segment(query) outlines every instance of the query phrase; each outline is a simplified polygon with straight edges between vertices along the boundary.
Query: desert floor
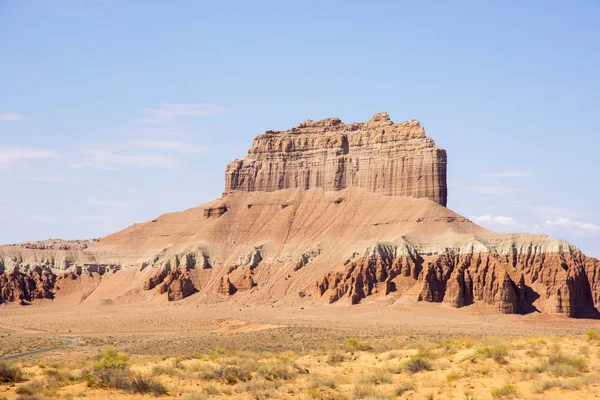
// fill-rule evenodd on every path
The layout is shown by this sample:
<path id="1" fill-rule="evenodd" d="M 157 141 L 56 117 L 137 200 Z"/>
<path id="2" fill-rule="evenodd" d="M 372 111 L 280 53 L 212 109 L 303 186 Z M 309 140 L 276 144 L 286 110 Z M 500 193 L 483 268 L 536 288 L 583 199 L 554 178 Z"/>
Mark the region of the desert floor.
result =
<path id="1" fill-rule="evenodd" d="M 20 382 L 0 383 L 0 398 L 15 399 L 79 398 L 98 399 L 152 398 L 156 395 L 194 399 L 226 398 L 255 399 L 301 398 L 310 399 L 406 398 L 423 399 L 562 398 L 600 398 L 600 338 L 594 332 L 600 332 L 600 320 L 577 319 L 537 314 L 521 315 L 498 315 L 482 305 L 456 309 L 443 305 L 426 303 L 389 304 L 384 301 L 357 305 L 324 305 L 249 307 L 233 301 L 210 305 L 185 302 L 177 303 L 77 305 L 71 306 L 43 302 L 28 306 L 0 305 L 0 358 L 37 349 L 57 347 L 57 350 L 20 359 L 14 364 L 24 373 Z M 144 377 L 167 391 L 141 394 L 151 389 L 118 384 L 101 374 L 112 369 L 97 366 L 100 353 L 110 347 L 128 355 L 126 370 L 120 369 L 118 378 Z M 62 347 L 69 339 L 77 341 L 73 347 Z"/>

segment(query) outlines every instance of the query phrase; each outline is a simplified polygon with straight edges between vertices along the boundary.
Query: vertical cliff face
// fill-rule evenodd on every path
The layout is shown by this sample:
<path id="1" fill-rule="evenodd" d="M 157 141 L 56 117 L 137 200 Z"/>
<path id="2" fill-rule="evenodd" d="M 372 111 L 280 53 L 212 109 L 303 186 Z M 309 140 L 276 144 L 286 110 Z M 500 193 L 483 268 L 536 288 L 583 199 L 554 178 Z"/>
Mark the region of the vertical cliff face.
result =
<path id="1" fill-rule="evenodd" d="M 321 188 L 334 191 L 354 187 L 366 188 L 370 192 L 393 196 L 407 196 L 430 199 L 445 206 L 447 201 L 446 170 L 447 158 L 445 150 L 435 146 L 434 140 L 426 137 L 423 127 L 416 120 L 395 124 L 385 112 L 376 115 L 366 123 L 343 124 L 337 117 L 314 122 L 309 120 L 289 130 L 280 132 L 268 131 L 255 139 L 247 157 L 241 160 L 235 160 L 227 165 L 225 192 L 242 191 L 264 191 L 269 192 L 283 189 L 298 188 L 302 189 Z"/>

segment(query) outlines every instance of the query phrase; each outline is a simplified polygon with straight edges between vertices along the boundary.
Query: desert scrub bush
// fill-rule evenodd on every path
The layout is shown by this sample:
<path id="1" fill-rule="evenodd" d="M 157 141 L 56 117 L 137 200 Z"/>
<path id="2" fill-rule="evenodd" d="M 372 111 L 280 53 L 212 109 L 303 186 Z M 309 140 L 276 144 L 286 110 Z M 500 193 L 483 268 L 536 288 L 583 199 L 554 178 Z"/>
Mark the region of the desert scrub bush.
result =
<path id="1" fill-rule="evenodd" d="M 347 338 L 347 346 L 352 350 L 365 351 L 369 351 L 373 349 L 373 346 L 372 346 L 365 342 L 360 341 L 356 338 Z"/>
<path id="2" fill-rule="evenodd" d="M 329 376 L 325 376 L 317 373 L 310 375 L 310 379 L 309 388 L 324 388 L 337 389 L 337 383 L 335 379 Z"/>
<path id="3" fill-rule="evenodd" d="M 152 369 L 152 374 L 155 376 L 167 375 L 170 376 L 179 376 L 182 374 L 177 369 L 170 365 L 155 365 Z"/>
<path id="4" fill-rule="evenodd" d="M 491 358 L 499 364 L 507 364 L 506 358 L 508 355 L 508 350 L 506 346 L 502 345 L 500 346 L 488 346 L 478 349 L 476 353 L 477 357 L 487 358 Z"/>
<path id="5" fill-rule="evenodd" d="M 249 393 L 253 395 L 252 397 L 255 397 L 254 394 L 259 393 L 265 394 L 277 388 L 278 384 L 272 381 L 268 381 L 264 379 L 255 379 L 257 380 L 252 380 L 246 383 L 242 383 L 238 385 L 236 385 L 235 390 L 236 393 Z"/>
<path id="6" fill-rule="evenodd" d="M 560 381 L 556 380 L 552 380 L 550 381 L 538 382 L 534 384 L 532 391 L 539 394 L 544 393 L 544 392 L 553 388 L 562 388 L 564 384 Z"/>
<path id="7" fill-rule="evenodd" d="M 122 390 L 134 394 L 152 394 L 156 396 L 161 396 L 168 393 L 165 387 L 159 382 L 145 376 L 134 374 L 129 371 L 129 357 L 124 353 L 117 352 L 115 349 L 107 349 L 102 352 L 98 361 L 94 363 L 94 373 L 83 375 L 83 379 L 87 382 L 89 387 L 97 386 L 102 388 Z"/>
<path id="8" fill-rule="evenodd" d="M 82 381 L 83 377 L 80 372 L 74 372 L 66 371 L 54 368 L 49 368 L 44 370 L 44 374 L 47 378 L 47 385 L 53 385 L 59 387 L 63 387 L 73 383 Z"/>
<path id="9" fill-rule="evenodd" d="M 586 339 L 587 341 L 594 342 L 599 340 L 600 338 L 600 334 L 595 330 L 589 330 L 585 333 Z"/>
<path id="10" fill-rule="evenodd" d="M 552 355 L 541 365 L 535 369 L 535 372 L 545 372 L 559 376 L 576 376 L 580 375 L 587 370 L 587 365 L 583 359 L 579 358 L 571 357 L 558 353 L 559 354 Z"/>
<path id="11" fill-rule="evenodd" d="M 414 386 L 412 384 L 408 383 L 403 383 L 394 389 L 394 392 L 395 396 L 400 396 L 409 391 L 410 391 L 414 390 Z"/>
<path id="12" fill-rule="evenodd" d="M 159 382 L 147 377 L 139 375 L 135 375 L 130 378 L 128 384 L 125 390 L 131 393 L 138 394 L 151 394 L 155 396 L 162 396 L 168 393 L 167 389 Z"/>
<path id="13" fill-rule="evenodd" d="M 381 391 L 374 387 L 370 385 L 355 386 L 354 393 L 354 398 L 358 399 L 381 400 L 390 400 L 393 398 L 392 394 Z"/>
<path id="14" fill-rule="evenodd" d="M 22 386 L 18 386 L 15 391 L 16 394 L 23 395 L 34 395 L 35 393 L 33 388 L 28 385 L 24 385 Z"/>
<path id="15" fill-rule="evenodd" d="M 96 382 L 96 386 L 108 389 L 116 389 L 135 394 L 152 394 L 156 396 L 166 395 L 168 392 L 162 384 L 150 378 L 140 375 L 133 374 L 129 371 L 121 369 L 113 369 L 98 370 L 95 374 Z"/>
<path id="16" fill-rule="evenodd" d="M 345 400 L 348 398 L 344 394 L 340 393 L 333 389 L 327 388 L 314 387 L 310 388 L 306 391 L 307 396 L 312 399 L 317 400 Z"/>
<path id="17" fill-rule="evenodd" d="M 338 365 L 346 359 L 346 354 L 344 351 L 340 350 L 333 350 L 326 356 L 326 360 L 327 364 L 332 365 Z"/>
<path id="18" fill-rule="evenodd" d="M 129 358 L 127 354 L 119 352 L 115 349 L 106 349 L 101 353 L 100 358 L 94 365 L 94 369 L 98 370 L 109 369 L 127 369 L 129 366 Z"/>
<path id="19" fill-rule="evenodd" d="M 354 390 L 354 394 L 355 398 L 360 399 L 372 398 L 376 396 L 378 394 L 374 387 L 371 385 L 358 385 L 360 386 L 355 386 Z"/>
<path id="20" fill-rule="evenodd" d="M 209 351 L 208 356 L 209 359 L 213 361 L 217 360 L 220 357 L 226 354 L 226 353 L 225 349 L 221 348 L 217 348 Z"/>
<path id="21" fill-rule="evenodd" d="M 293 361 L 289 361 L 285 359 L 277 359 L 273 360 L 269 360 L 258 362 L 258 375 L 263 377 L 264 379 L 272 381 L 277 380 L 290 380 L 295 378 L 299 374 L 300 369 Z"/>
<path id="22" fill-rule="evenodd" d="M 5 383 L 14 383 L 19 382 L 23 380 L 23 373 L 21 369 L 13 363 L 4 362 L 0 362 L 0 384 Z"/>
<path id="23" fill-rule="evenodd" d="M 587 365 L 583 359 L 571 357 L 558 353 L 549 357 L 547 361 L 535 369 L 538 372 L 544 372 L 554 374 L 558 376 L 577 376 L 586 371 L 587 369 Z"/>
<path id="24" fill-rule="evenodd" d="M 181 398 L 184 400 L 207 400 L 207 398 L 203 395 L 199 393 L 188 393 Z"/>
<path id="25" fill-rule="evenodd" d="M 433 368 L 431 361 L 427 358 L 419 355 L 415 355 L 408 360 L 405 365 L 406 370 L 411 373 L 417 373 L 423 371 L 431 371 Z"/>
<path id="26" fill-rule="evenodd" d="M 385 369 L 377 368 L 367 375 L 361 377 L 360 382 L 364 384 L 369 384 L 378 385 L 386 383 L 392 383 L 393 378 L 391 374 L 387 371 Z"/>
<path id="27" fill-rule="evenodd" d="M 224 362 L 215 367 L 208 367 L 200 373 L 200 378 L 204 380 L 219 380 L 231 385 L 233 385 L 239 382 L 244 382 L 249 381 L 252 377 L 252 373 L 256 371 L 257 367 L 255 363 L 251 361 L 241 362 L 240 366 L 235 364 L 236 360 L 224 360 Z"/>
<path id="28" fill-rule="evenodd" d="M 494 388 L 491 392 L 493 398 L 504 398 L 511 397 L 516 395 L 517 391 L 516 387 L 513 385 L 506 385 L 499 388 Z"/>
<path id="29" fill-rule="evenodd" d="M 34 380 L 25 385 L 17 387 L 16 392 L 18 394 L 22 397 L 39 398 L 55 398 L 56 392 L 59 388 L 55 385 L 54 385 L 46 380 Z"/>
<path id="30" fill-rule="evenodd" d="M 446 381 L 448 382 L 452 382 L 458 380 L 462 378 L 462 374 L 458 372 L 453 370 L 446 375 Z"/>

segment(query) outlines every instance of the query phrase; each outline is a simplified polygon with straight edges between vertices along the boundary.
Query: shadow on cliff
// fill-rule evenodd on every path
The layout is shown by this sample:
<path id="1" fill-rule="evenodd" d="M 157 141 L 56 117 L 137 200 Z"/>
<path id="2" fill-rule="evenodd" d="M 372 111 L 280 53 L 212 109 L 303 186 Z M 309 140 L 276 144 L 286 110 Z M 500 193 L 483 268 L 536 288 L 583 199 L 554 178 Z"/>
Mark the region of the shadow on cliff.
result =
<path id="1" fill-rule="evenodd" d="M 597 308 L 594 307 L 594 297 L 591 289 L 592 287 L 587 274 L 583 274 L 582 278 L 583 282 L 577 289 L 575 289 L 579 296 L 575 300 L 575 313 L 571 317 L 579 319 L 600 319 L 600 313 Z"/>
<path id="2" fill-rule="evenodd" d="M 536 301 L 540 298 L 540 294 L 535 291 L 529 286 L 525 286 L 524 291 L 524 299 L 520 302 L 519 307 L 519 314 L 525 315 L 535 313 L 539 313 L 541 312 L 538 308 L 534 306 L 535 301 Z"/>

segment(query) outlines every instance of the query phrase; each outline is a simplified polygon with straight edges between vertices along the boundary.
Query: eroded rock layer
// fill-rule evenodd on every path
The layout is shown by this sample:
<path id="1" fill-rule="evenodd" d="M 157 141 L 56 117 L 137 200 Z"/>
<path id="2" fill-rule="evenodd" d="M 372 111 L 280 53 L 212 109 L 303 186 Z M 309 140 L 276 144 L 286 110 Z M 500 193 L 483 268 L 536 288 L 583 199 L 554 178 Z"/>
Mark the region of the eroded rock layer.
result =
<path id="1" fill-rule="evenodd" d="M 309 189 L 318 187 L 327 190 L 339 190 L 354 186 L 364 188 L 371 192 L 397 196 L 411 196 L 419 198 L 428 198 L 445 206 L 447 201 L 446 168 L 447 159 L 445 150 L 435 146 L 434 141 L 426 136 L 423 128 L 418 121 L 410 121 L 398 124 L 393 123 L 385 112 L 376 115 L 366 123 L 343 124 L 337 117 L 314 122 L 309 120 L 288 131 L 268 131 L 255 139 L 247 157 L 230 163 L 226 170 L 226 193 L 234 191 L 272 191 L 291 188 Z"/>
<path id="2" fill-rule="evenodd" d="M 199 303 L 238 301 L 248 305 L 271 306 L 275 303 L 350 303 L 426 301 L 460 308 L 475 305 L 491 312 L 510 313 L 540 312 L 573 316 L 597 316 L 600 305 L 600 261 L 585 256 L 573 245 L 541 235 L 515 234 L 494 234 L 446 208 L 445 153 L 433 144 L 416 121 L 394 125 L 384 113 L 366 123 L 345 125 L 336 119 L 304 123 L 288 132 L 269 132 L 257 138 L 247 158 L 228 165 L 226 196 L 183 212 L 169 213 L 147 222 L 134 225 L 96 241 L 50 241 L 0 247 L 0 303 L 51 300 L 55 302 L 92 303 L 147 301 L 191 301 Z"/>
<path id="3" fill-rule="evenodd" d="M 597 316 L 598 292 L 589 282 L 597 280 L 595 276 L 598 260 L 586 257 L 576 249 L 563 252 L 533 254 L 529 253 L 513 254 L 498 254 L 493 248 L 491 252 L 473 252 L 461 253 L 461 249 L 448 249 L 442 254 L 421 256 L 413 249 L 408 252 L 406 247 L 386 246 L 379 244 L 365 250 L 364 255 L 348 263 L 344 271 L 329 274 L 317 282 L 318 293 L 330 302 L 335 302 L 345 298 L 354 305 L 374 295 L 403 295 L 411 290 L 418 301 L 445 303 L 458 308 L 481 302 L 496 308 L 498 312 L 507 314 L 539 312 L 572 316 Z"/>

